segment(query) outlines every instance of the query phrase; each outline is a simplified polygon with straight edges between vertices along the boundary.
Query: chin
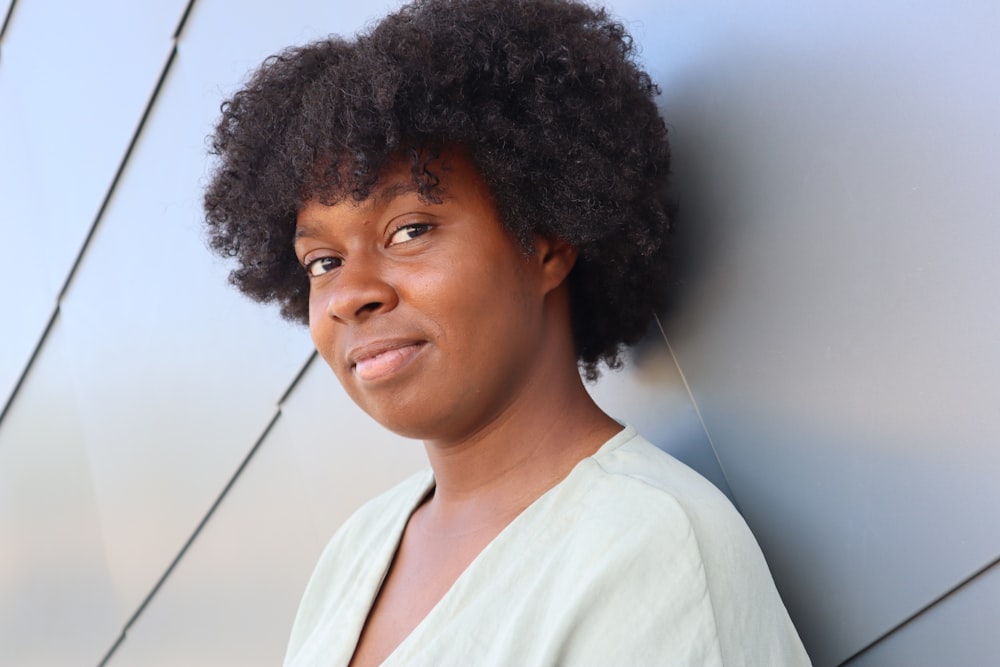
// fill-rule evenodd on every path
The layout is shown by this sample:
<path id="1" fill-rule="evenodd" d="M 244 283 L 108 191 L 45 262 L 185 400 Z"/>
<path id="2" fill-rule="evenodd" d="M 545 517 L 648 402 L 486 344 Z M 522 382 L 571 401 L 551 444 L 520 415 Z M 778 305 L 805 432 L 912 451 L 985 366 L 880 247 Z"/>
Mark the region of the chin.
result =
<path id="1" fill-rule="evenodd" d="M 370 408 L 362 403 L 358 403 L 362 408 L 373 420 L 386 429 L 402 437 L 421 440 L 433 439 L 436 431 L 435 424 L 440 420 L 432 418 L 428 419 L 425 412 L 423 418 L 419 418 L 408 410 L 400 410 L 398 405 L 394 407 L 397 409 L 381 410 L 376 407 Z"/>
<path id="2" fill-rule="evenodd" d="M 425 441 L 432 441 L 438 439 L 439 432 L 431 428 L 425 428 L 423 425 L 406 422 L 390 422 L 383 420 L 375 419 L 382 427 L 401 437 L 414 440 Z"/>
<path id="3" fill-rule="evenodd" d="M 363 408 L 375 421 L 388 430 L 402 437 L 424 441 L 455 441 L 461 438 L 461 428 L 455 428 L 460 425 L 452 414 L 433 413 L 424 406 L 420 407 L 414 406 L 404 411 L 398 410 L 384 411 L 370 410 Z M 440 404 L 432 407 L 440 408 Z"/>

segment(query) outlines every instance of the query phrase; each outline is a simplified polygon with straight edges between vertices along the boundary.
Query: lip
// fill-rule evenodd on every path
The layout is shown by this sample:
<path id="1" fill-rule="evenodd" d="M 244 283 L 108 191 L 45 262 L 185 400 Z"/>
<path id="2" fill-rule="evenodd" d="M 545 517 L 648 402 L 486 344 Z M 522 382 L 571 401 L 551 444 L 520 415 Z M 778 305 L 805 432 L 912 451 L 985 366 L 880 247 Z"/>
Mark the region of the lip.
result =
<path id="1" fill-rule="evenodd" d="M 371 382 L 383 379 L 396 373 L 409 364 L 412 359 L 422 350 L 425 342 L 418 340 L 380 340 L 365 343 L 354 347 L 349 350 L 347 357 L 352 372 L 360 381 Z"/>

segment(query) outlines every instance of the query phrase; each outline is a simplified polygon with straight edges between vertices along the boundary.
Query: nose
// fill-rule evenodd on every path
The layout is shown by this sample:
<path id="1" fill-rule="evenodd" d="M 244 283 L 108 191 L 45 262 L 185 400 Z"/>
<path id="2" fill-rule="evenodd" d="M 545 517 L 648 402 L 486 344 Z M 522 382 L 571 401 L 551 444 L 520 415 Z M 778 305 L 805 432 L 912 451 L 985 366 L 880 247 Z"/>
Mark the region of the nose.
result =
<path id="1" fill-rule="evenodd" d="M 329 287 L 326 303 L 327 316 L 345 322 L 356 322 L 364 320 L 374 314 L 391 310 L 398 304 L 398 295 L 390 280 L 388 280 L 381 262 L 376 258 L 357 255 L 346 260 L 339 269 L 336 278 Z"/>

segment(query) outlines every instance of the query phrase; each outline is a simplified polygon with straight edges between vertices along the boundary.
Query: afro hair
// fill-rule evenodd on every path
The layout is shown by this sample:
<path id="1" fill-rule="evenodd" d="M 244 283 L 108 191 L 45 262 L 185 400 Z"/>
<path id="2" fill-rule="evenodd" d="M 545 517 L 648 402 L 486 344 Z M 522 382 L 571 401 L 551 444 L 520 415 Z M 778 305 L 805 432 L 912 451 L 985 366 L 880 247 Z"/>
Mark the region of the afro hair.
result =
<path id="1" fill-rule="evenodd" d="M 416 0 L 351 40 L 333 37 L 271 56 L 223 107 L 211 145 L 217 160 L 204 198 L 210 247 L 237 262 L 230 281 L 255 301 L 278 302 L 285 318 L 307 322 L 309 282 L 292 249 L 296 213 L 312 197 L 330 205 L 347 197 L 364 200 L 390 160 L 408 156 L 420 194 L 433 200 L 436 179 L 427 173 L 429 161 L 448 145 L 463 146 L 490 188 L 503 224 L 527 249 L 535 234 L 559 238 L 575 246 L 579 256 L 569 278 L 573 334 L 578 361 L 588 380 L 596 378 L 600 362 L 619 368 L 621 347 L 639 340 L 664 302 L 667 268 L 664 253 L 670 226 L 667 187 L 670 154 L 666 128 L 654 100 L 659 89 L 636 64 L 634 44 L 623 26 L 602 10 L 566 0 Z"/>

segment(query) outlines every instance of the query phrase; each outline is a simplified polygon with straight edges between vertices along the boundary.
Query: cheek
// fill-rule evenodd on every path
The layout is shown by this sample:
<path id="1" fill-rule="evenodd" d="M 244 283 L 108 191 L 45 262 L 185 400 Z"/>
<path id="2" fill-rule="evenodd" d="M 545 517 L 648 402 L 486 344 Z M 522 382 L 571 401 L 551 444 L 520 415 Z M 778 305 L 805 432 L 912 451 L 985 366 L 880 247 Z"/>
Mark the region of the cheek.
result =
<path id="1" fill-rule="evenodd" d="M 348 393 L 357 404 L 359 398 L 353 394 L 350 381 L 351 377 L 350 369 L 346 367 L 335 343 L 332 329 L 329 322 L 311 319 L 310 326 L 310 332 L 313 343 L 320 356 L 333 372 L 339 383 Z M 312 324 L 319 321 L 319 324 Z"/>
<path id="2" fill-rule="evenodd" d="M 466 261 L 451 263 L 445 271 L 422 275 L 409 284 L 409 298 L 404 298 L 404 303 L 421 312 L 431 329 L 430 333 L 443 337 L 452 345 L 467 346 L 484 333 L 482 329 L 490 324 L 495 306 L 496 291 L 507 289 L 502 283 L 482 279 L 481 274 L 490 270 L 486 267 Z"/>
<path id="3" fill-rule="evenodd" d="M 489 356 L 504 353 L 505 348 L 518 345 L 526 337 L 533 339 L 537 336 L 543 301 L 530 278 L 511 264 L 476 264 L 468 270 L 454 273 L 443 280 L 452 287 L 436 291 L 436 312 L 447 318 L 446 334 L 467 352 Z"/>
<path id="4" fill-rule="evenodd" d="M 323 325 L 321 309 L 314 300 L 310 299 L 309 306 L 309 311 L 308 324 L 310 335 L 316 348 L 322 351 L 322 342 L 324 338 Z"/>
<path id="5" fill-rule="evenodd" d="M 335 348 L 333 336 L 333 323 L 326 314 L 325 309 L 317 300 L 311 299 L 309 305 L 309 328 L 310 336 L 317 351 L 336 374 L 337 368 L 334 363 Z"/>

